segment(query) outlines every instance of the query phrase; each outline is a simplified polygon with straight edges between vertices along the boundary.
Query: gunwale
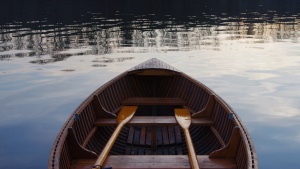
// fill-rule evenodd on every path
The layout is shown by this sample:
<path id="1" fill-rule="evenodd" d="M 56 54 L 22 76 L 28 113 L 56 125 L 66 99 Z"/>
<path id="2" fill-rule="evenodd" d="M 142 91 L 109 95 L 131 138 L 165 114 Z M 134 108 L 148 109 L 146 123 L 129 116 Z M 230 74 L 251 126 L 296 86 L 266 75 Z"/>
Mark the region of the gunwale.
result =
<path id="1" fill-rule="evenodd" d="M 239 117 L 231 107 L 220 97 L 217 94 L 202 83 L 196 80 L 182 72 L 171 66 L 157 59 L 153 58 L 134 67 L 117 76 L 101 86 L 87 97 L 73 112 L 69 117 L 60 130 L 58 135 L 56 138 L 51 150 L 50 155 L 48 162 L 48 169 L 55 169 L 59 168 L 59 160 L 61 155 L 60 153 L 62 150 L 64 141 L 68 135 L 67 129 L 72 126 L 74 122 L 73 118 L 75 114 L 80 114 L 86 106 L 90 104 L 93 100 L 95 96 L 96 96 L 111 85 L 120 79 L 130 74 L 137 74 L 142 71 L 147 70 L 163 70 L 172 74 L 176 74 L 185 78 L 212 95 L 213 95 L 218 102 L 224 109 L 232 114 L 234 118 L 233 122 L 236 126 L 240 127 L 240 131 L 242 138 L 241 138 L 245 145 L 247 156 L 249 162 L 247 168 L 250 169 L 257 169 L 258 165 L 256 151 L 251 138 Z M 110 112 L 105 110 L 108 116 L 116 116 L 115 114 L 119 109 L 114 110 L 116 111 Z M 191 113 L 196 113 L 195 111 Z"/>

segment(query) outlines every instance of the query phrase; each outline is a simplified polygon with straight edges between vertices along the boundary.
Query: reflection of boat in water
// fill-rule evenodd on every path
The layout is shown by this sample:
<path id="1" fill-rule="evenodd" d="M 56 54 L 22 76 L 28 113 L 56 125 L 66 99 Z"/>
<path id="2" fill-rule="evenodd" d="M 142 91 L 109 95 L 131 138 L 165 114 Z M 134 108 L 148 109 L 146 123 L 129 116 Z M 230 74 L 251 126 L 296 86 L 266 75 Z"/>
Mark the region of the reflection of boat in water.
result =
<path id="1" fill-rule="evenodd" d="M 218 96 L 204 85 L 172 67 L 156 59 L 151 59 L 129 70 L 113 79 L 90 95 L 73 113 L 64 125 L 57 137 L 50 154 L 48 169 L 76 169 L 104 167 L 110 166 L 114 168 L 191 168 L 219 168 L 258 169 L 256 153 L 251 140 L 245 128 L 233 110 Z"/>

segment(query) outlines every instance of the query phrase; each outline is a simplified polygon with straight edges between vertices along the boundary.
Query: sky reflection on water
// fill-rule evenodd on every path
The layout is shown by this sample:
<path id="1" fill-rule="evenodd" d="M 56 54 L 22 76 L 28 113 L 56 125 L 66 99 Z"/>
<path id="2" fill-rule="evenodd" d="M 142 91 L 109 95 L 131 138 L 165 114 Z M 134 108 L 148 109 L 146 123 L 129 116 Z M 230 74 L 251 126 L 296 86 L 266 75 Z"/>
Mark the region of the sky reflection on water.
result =
<path id="1" fill-rule="evenodd" d="M 95 1 L 84 2 L 77 0 L 72 3 L 65 1 L 56 9 L 50 1 L 42 1 L 38 3 L 34 0 L 26 2 L 7 2 L 5 9 L 1 9 L 0 32 L 0 116 L 0 137 L 5 139 L 0 139 L 0 168 L 11 168 L 12 164 L 30 169 L 46 167 L 50 149 L 59 130 L 71 112 L 94 90 L 112 78 L 131 67 L 151 58 L 155 57 L 175 67 L 202 82 L 212 89 L 234 108 L 245 124 L 254 142 L 258 155 L 260 168 L 300 168 L 300 134 L 299 130 L 300 112 L 300 79 L 299 10 L 300 2 L 288 1 L 283 4 L 279 1 L 225 1 L 177 1 L 171 4 L 165 2 L 135 1 L 115 3 L 107 1 L 100 5 Z"/>

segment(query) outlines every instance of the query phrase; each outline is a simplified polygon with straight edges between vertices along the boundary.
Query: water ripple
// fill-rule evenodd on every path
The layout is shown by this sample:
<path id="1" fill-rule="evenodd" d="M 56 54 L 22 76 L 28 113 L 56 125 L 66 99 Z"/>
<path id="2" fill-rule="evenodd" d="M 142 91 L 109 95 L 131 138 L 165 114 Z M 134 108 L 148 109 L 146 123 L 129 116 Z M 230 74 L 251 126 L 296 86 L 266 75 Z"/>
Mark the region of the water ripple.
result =
<path id="1" fill-rule="evenodd" d="M 69 10 L 59 12 L 65 12 L 60 21 L 53 17 L 54 13 L 62 9 L 50 9 L 54 11 L 47 10 L 51 15 L 46 15 L 42 12 L 39 14 L 44 18 L 29 20 L 26 19 L 26 15 L 22 18 L 5 23 L 1 22 L 0 33 L 0 61 L 7 60 L 10 58 L 16 58 L 49 55 L 53 58 L 47 59 L 37 59 L 29 62 L 31 63 L 46 64 L 65 60 L 70 57 L 81 55 L 103 55 L 118 52 L 146 52 L 145 48 L 156 48 L 156 51 L 178 51 L 201 50 L 221 50 L 221 46 L 229 44 L 233 41 L 238 41 L 249 44 L 258 43 L 267 43 L 288 41 L 298 44 L 299 30 L 298 26 L 300 18 L 299 13 L 292 11 L 288 13 L 282 13 L 272 9 L 265 8 L 263 4 L 255 7 L 251 4 L 248 8 L 240 7 L 240 11 L 226 11 L 224 7 L 217 8 L 208 3 L 204 5 L 196 1 L 195 6 L 201 6 L 201 8 L 196 8 L 192 6 L 185 6 L 189 9 L 184 13 L 173 7 L 145 13 L 139 9 L 131 13 L 126 11 L 122 8 L 108 12 L 103 9 L 96 11 L 85 6 L 86 10 L 78 11 L 73 20 L 69 20 L 64 16 L 70 16 Z M 79 52 L 75 51 L 86 47 L 90 48 L 90 51 Z M 135 50 L 127 49 L 127 47 L 140 48 Z M 202 13 L 196 11 L 202 9 Z M 145 5 L 143 4 L 137 3 L 137 5 Z M 207 9 L 212 6 L 212 10 Z M 73 52 L 68 52 L 71 48 Z M 113 5 L 112 9 L 117 8 Z"/>

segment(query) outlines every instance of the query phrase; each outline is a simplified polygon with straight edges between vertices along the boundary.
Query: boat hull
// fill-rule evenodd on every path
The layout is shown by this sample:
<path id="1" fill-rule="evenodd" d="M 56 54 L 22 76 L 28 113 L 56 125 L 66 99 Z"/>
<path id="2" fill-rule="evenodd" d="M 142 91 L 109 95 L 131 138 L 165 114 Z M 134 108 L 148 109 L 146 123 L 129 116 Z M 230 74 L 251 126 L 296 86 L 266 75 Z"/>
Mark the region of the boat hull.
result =
<path id="1" fill-rule="evenodd" d="M 105 164 L 117 168 L 190 168 L 188 157 L 188 151 L 183 132 L 175 120 L 174 113 L 174 108 L 185 108 L 193 115 L 190 130 L 196 154 L 201 168 L 227 168 L 254 169 L 258 168 L 256 153 L 249 134 L 232 108 L 222 100 L 219 96 L 204 85 L 172 67 L 156 59 L 152 59 L 137 66 L 113 79 L 92 93 L 71 115 L 62 128 L 52 148 L 49 160 L 49 169 L 87 168 L 92 166 L 103 149 L 116 127 L 116 117 L 119 111 L 125 106 L 133 105 L 138 107 L 133 119 L 123 127 L 110 152 Z M 72 137 L 70 133 L 74 133 Z"/>

